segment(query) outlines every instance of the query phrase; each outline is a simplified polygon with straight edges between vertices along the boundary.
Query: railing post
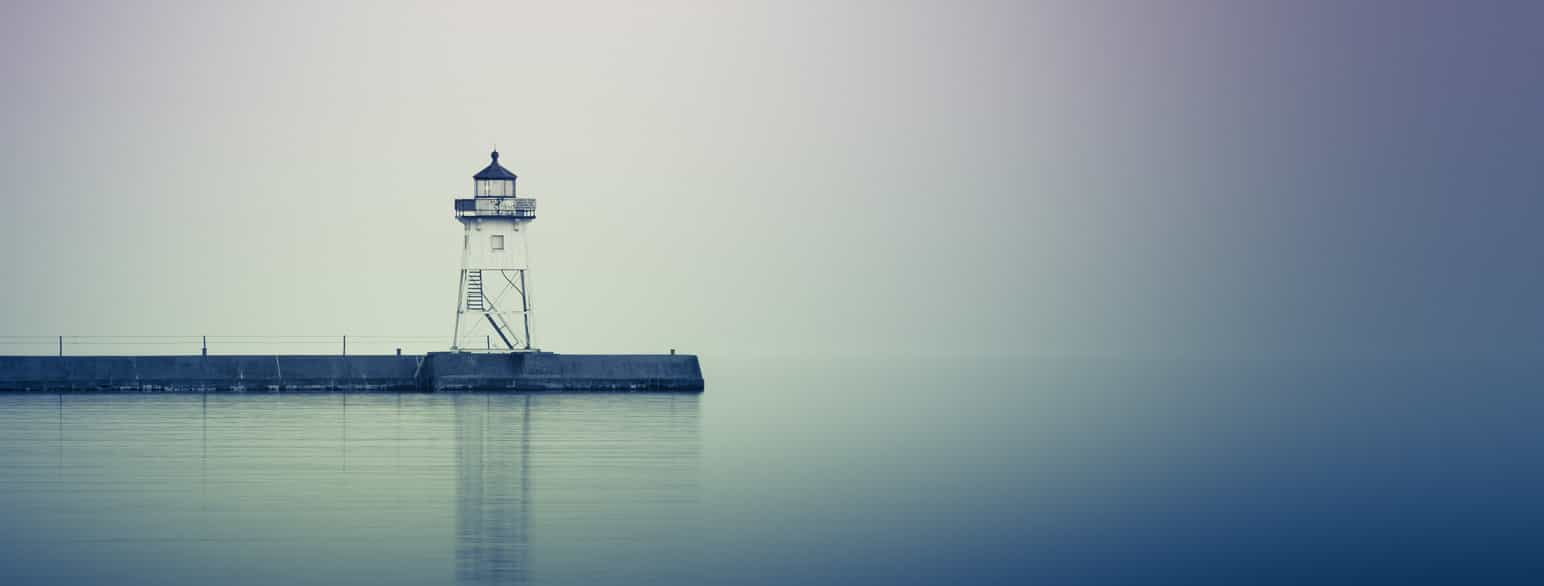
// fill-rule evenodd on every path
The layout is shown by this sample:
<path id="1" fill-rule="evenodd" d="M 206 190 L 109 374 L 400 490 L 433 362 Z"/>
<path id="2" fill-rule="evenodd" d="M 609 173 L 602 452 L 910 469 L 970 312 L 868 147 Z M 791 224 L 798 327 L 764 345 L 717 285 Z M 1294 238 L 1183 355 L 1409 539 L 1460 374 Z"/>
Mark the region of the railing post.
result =
<path id="1" fill-rule="evenodd" d="M 202 336 L 202 345 L 201 356 L 208 356 L 207 342 L 207 335 Z"/>
<path id="2" fill-rule="evenodd" d="M 59 356 L 62 357 L 63 355 L 63 343 L 62 341 L 63 337 L 62 335 L 58 337 L 58 342 Z"/>
<path id="3" fill-rule="evenodd" d="M 345 334 L 342 338 L 342 355 L 347 356 L 347 337 Z"/>

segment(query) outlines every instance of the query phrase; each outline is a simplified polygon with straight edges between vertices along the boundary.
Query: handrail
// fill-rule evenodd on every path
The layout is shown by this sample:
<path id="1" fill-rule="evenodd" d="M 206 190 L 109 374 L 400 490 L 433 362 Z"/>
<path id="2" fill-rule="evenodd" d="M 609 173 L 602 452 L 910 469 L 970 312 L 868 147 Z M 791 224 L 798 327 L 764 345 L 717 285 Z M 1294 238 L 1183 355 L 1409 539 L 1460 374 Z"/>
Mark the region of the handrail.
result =
<path id="1" fill-rule="evenodd" d="M 208 353 L 231 354 L 262 354 L 283 353 L 287 348 L 307 355 L 329 347 L 342 350 L 346 344 L 348 354 L 392 354 L 398 351 L 413 353 L 442 350 L 447 347 L 448 338 L 441 335 L 245 335 L 75 335 L 53 336 L 31 335 L 0 335 L 0 355 L 110 355 L 114 356 L 161 355 L 195 356 Z"/>
<path id="2" fill-rule="evenodd" d="M 531 198 L 513 197 L 474 197 L 454 200 L 454 209 L 458 217 L 482 216 L 499 217 L 514 217 L 535 218 L 536 200 Z"/>

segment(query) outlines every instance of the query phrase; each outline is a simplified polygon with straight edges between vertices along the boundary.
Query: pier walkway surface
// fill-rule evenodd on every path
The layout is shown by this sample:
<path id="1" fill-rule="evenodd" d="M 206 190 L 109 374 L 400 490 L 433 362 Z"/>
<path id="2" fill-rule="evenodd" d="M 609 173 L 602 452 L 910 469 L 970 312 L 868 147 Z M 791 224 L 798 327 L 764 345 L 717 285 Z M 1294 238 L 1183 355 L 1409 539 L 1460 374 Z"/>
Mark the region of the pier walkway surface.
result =
<path id="1" fill-rule="evenodd" d="M 0 356 L 0 391 L 195 392 L 344 391 L 646 391 L 701 392 L 705 385 L 696 355 L 595 355 L 528 352 L 502 353 L 434 352 L 423 355 L 378 355 L 84 356 Z"/>

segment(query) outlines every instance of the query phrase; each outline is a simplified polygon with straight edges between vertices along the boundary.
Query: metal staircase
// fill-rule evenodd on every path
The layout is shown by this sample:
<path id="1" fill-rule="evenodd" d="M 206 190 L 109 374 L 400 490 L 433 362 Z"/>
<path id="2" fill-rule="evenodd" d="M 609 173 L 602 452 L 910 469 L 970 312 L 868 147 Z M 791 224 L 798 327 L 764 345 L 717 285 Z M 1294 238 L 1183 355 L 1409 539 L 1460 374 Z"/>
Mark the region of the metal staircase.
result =
<path id="1" fill-rule="evenodd" d="M 482 269 L 466 269 L 465 274 L 465 288 L 464 311 L 482 312 L 485 320 L 507 349 L 514 350 L 522 346 L 529 349 L 530 345 L 528 341 L 520 338 L 517 330 L 510 325 L 507 317 L 495 307 L 499 300 L 487 298 Z M 522 296 L 522 320 L 526 311 L 524 301 L 523 289 L 506 275 L 502 275 L 510 283 L 510 287 Z M 456 343 L 459 347 L 460 325 L 460 318 L 458 313 L 458 338 Z M 497 296 L 502 298 L 507 290 Z M 502 274 L 502 271 L 494 271 Z"/>
<path id="2" fill-rule="evenodd" d="M 485 311 L 486 309 L 483 289 L 482 270 L 467 270 L 467 282 L 466 289 L 467 293 L 466 304 L 466 309 L 473 311 Z"/>

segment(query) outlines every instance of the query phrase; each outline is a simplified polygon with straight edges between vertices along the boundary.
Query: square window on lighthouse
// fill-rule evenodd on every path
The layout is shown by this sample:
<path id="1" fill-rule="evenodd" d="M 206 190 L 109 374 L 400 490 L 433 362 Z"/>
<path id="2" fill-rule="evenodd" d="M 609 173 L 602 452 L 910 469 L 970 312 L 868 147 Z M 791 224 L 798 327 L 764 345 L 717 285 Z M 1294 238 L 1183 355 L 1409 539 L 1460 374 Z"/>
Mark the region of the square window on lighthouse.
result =
<path id="1" fill-rule="evenodd" d="M 497 252 L 504 250 L 504 235 L 491 235 L 491 247 L 492 251 Z"/>

